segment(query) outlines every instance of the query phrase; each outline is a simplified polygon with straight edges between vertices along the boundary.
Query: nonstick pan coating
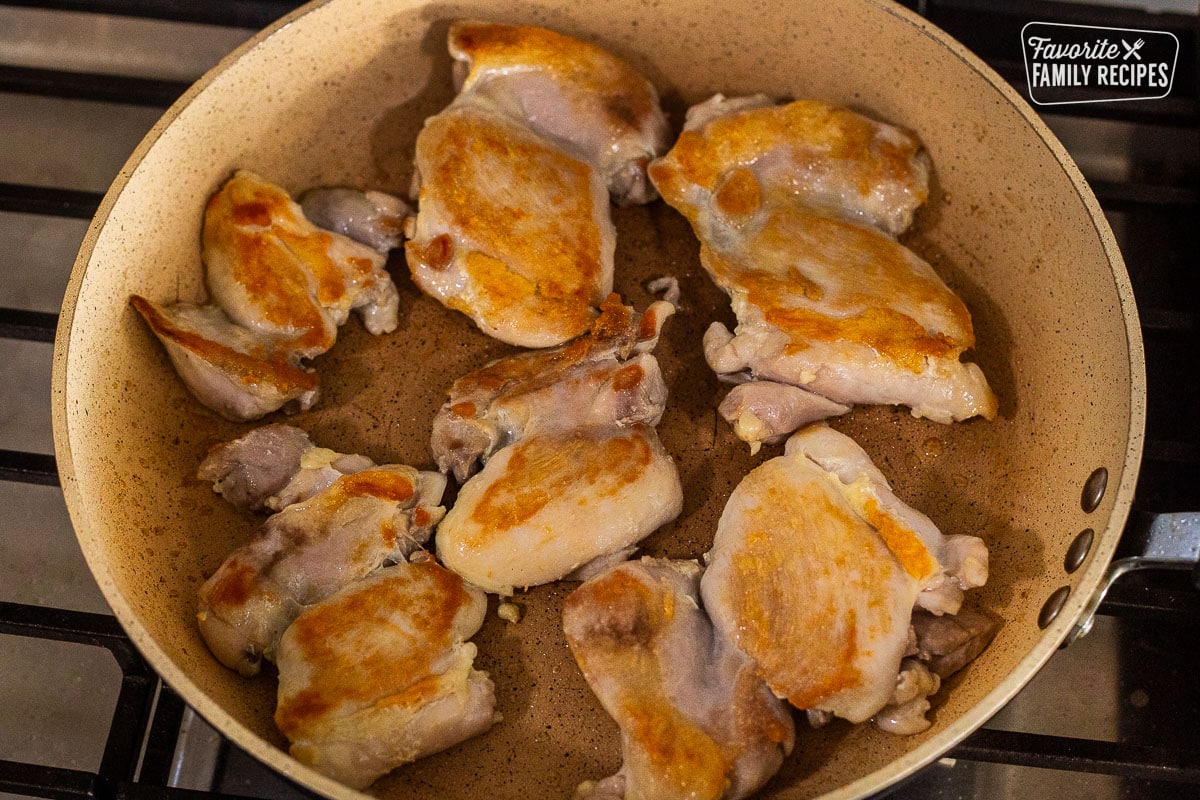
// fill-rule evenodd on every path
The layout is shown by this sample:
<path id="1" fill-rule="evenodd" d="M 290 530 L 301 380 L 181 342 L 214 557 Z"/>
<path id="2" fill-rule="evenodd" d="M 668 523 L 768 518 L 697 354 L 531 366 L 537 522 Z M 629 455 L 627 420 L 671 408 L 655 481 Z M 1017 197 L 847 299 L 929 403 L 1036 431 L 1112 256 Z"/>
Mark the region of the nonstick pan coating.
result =
<path id="1" fill-rule="evenodd" d="M 642 69 L 658 85 L 678 131 L 685 107 L 718 92 L 827 99 L 915 129 L 933 157 L 935 187 L 908 240 L 965 300 L 975 319 L 978 360 L 1001 399 L 998 419 L 946 426 L 915 419 L 902 409 L 861 407 L 833 424 L 859 439 L 903 498 L 932 517 L 945 533 L 979 534 L 992 548 L 992 580 L 971 601 L 1005 620 L 995 644 L 937 695 L 928 732 L 904 738 L 838 722 L 818 732 L 801 729 L 796 751 L 762 797 L 860 797 L 900 779 L 943 753 L 997 710 L 1053 652 L 1104 570 L 1128 512 L 1140 455 L 1145 391 L 1140 335 L 1127 275 L 1096 201 L 1060 145 L 1018 96 L 974 57 L 923 20 L 883 2 L 790 3 L 609 1 L 594 5 L 527 1 L 457 3 L 333 0 L 294 13 L 225 60 L 179 101 L 139 147 L 104 201 L 85 241 L 67 292 L 55 352 L 54 407 L 57 460 L 73 521 L 87 560 L 119 620 L 162 677 L 219 730 L 275 769 L 328 796 L 356 795 L 293 761 L 272 722 L 275 682 L 271 674 L 245 681 L 211 658 L 195 627 L 196 588 L 260 522 L 230 508 L 194 475 L 207 447 L 250 429 L 217 419 L 187 394 L 158 344 L 126 303 L 132 292 L 160 301 L 201 299 L 200 224 L 204 201 L 237 168 L 249 168 L 295 193 L 319 184 L 346 184 L 407 193 L 415 134 L 453 95 L 445 38 L 449 20 L 464 16 L 544 25 L 604 45 Z M 525 617 L 514 626 L 490 614 L 479 636 L 479 666 L 492 672 L 504 721 L 486 735 L 394 772 L 369 790 L 382 798 L 569 798 L 578 782 L 611 774 L 620 764 L 618 731 L 591 694 L 568 653 L 560 628 L 560 602 L 572 585 L 557 584 L 517 595 Z M 645 541 L 648 554 L 698 558 L 707 548 L 727 496 L 744 474 L 779 448 L 752 457 L 713 410 L 724 392 L 702 360 L 700 334 L 714 318 L 732 323 L 728 303 L 699 267 L 697 242 L 678 213 L 660 203 L 617 210 L 616 288 L 629 303 L 646 306 L 648 278 L 676 275 L 684 298 L 657 351 L 672 394 L 659 432 L 679 465 L 686 497 L 682 517 Z M 399 253 L 390 263 L 401 292 L 401 329 L 378 339 L 349 322 L 332 352 L 317 360 L 324 396 L 316 409 L 291 419 L 323 446 L 430 468 L 430 422 L 453 378 L 509 350 L 415 290 Z M 1062 555 L 1084 527 L 1098 532 L 1092 553 L 1078 573 L 1066 574 Z M 1082 483 L 1100 466 L 1108 470 L 1108 491 L 1094 513 L 1081 509 Z M 1061 585 L 1073 588 L 1062 615 L 1044 631 L 1035 622 L 1044 600 Z"/>

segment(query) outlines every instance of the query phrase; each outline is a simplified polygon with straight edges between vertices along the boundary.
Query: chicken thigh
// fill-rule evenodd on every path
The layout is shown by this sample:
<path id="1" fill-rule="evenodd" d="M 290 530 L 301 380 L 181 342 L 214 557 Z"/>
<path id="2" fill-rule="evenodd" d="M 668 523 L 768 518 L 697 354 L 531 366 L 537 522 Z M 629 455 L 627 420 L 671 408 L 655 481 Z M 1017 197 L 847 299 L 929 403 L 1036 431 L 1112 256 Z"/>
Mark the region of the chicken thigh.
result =
<path id="1" fill-rule="evenodd" d="M 312 407 L 319 397 L 319 379 L 313 370 L 300 365 L 300 357 L 282 340 L 258 335 L 234 323 L 215 305 L 199 305 L 181 302 L 163 306 L 134 294 L 129 301 L 161 343 L 182 381 L 196 399 L 225 418 L 236 421 L 256 419 L 275 410 L 302 411 Z"/>
<path id="2" fill-rule="evenodd" d="M 960 361 L 961 354 L 975 344 L 972 322 L 966 307 L 926 262 L 891 237 L 905 230 L 927 195 L 928 162 L 915 135 L 821 102 L 799 101 L 783 106 L 768 106 L 765 97 L 728 100 L 718 97 L 691 110 L 687 127 L 672 151 L 650 166 L 650 176 L 666 201 L 687 216 L 701 242 L 701 261 L 716 283 L 729 294 L 739 323 L 733 334 L 716 322 L 705 335 L 704 348 L 709 365 L 723 378 L 773 381 L 817 394 L 837 404 L 876 403 L 908 405 L 915 415 L 946 423 L 975 416 L 994 417 L 998 404 L 978 366 Z M 740 434 L 753 443 L 788 432 L 739 407 Z M 777 419 L 787 414 L 765 411 Z"/>
<path id="3" fill-rule="evenodd" d="M 443 564 L 487 591 L 509 596 L 516 589 L 557 581 L 596 559 L 618 553 L 628 554 L 637 542 L 678 515 L 682 509 L 682 489 L 677 470 L 652 427 L 641 423 L 630 426 L 598 426 L 530 435 L 495 454 L 481 472 L 463 486 L 454 505 L 437 531 L 437 553 Z"/>
<path id="4" fill-rule="evenodd" d="M 199 589 L 199 626 L 209 647 L 220 662 L 244 675 L 257 674 L 263 656 L 272 661 L 279 637 L 305 606 L 316 603 L 388 563 L 400 562 L 426 541 L 445 511 L 439 504 L 446 482 L 440 473 L 421 472 L 405 465 L 386 465 L 339 476 L 328 487 L 270 517 L 252 541 L 232 554 Z"/>
<path id="5" fill-rule="evenodd" d="M 398 292 L 383 268 L 386 259 L 380 252 L 345 237 L 318 228 L 306 219 L 301 208 L 283 190 L 241 169 L 210 199 L 206 208 L 202 241 L 207 284 L 215 302 L 239 325 L 262 334 L 290 338 L 295 351 L 307 359 L 325 352 L 333 345 L 337 327 L 346 321 L 352 309 L 358 312 L 367 330 L 376 335 L 397 328 Z"/>
<path id="6" fill-rule="evenodd" d="M 317 401 L 318 376 L 300 362 L 325 352 L 334 345 L 337 326 L 345 322 L 351 309 L 357 311 L 369 333 L 378 334 L 393 331 L 398 325 L 398 292 L 384 268 L 385 255 L 341 235 L 316 228 L 283 190 L 246 171 L 238 171 L 206 205 L 202 240 L 206 279 L 213 301 L 202 306 L 183 302 L 162 306 L 135 294 L 130 301 L 162 343 L 184 383 L 199 401 L 234 422 L 255 419 L 278 409 L 307 410 Z"/>
<path id="7" fill-rule="evenodd" d="M 291 743 L 290 752 L 298 760 L 352 788 L 363 788 L 395 767 L 445 749 L 487 730 L 496 721 L 494 687 L 487 674 L 473 668 L 476 646 L 467 641 L 481 626 L 486 610 L 485 595 L 427 557 L 390 566 L 304 610 L 284 633 L 278 647 L 279 683 L 275 722 Z"/>
<path id="8" fill-rule="evenodd" d="M 483 469 L 464 483 L 455 505 L 438 529 L 437 548 L 442 562 L 485 590 L 501 593 L 557 580 L 600 559 L 626 558 L 638 541 L 681 513 L 682 488 L 674 462 L 662 446 L 654 427 L 663 411 L 668 393 L 656 360 L 650 354 L 665 320 L 675 308 L 661 300 L 639 315 L 612 294 L 588 335 L 558 349 L 503 358 L 457 380 L 433 425 L 432 446 L 440 468 L 464 479 L 482 463 Z"/>
<path id="9" fill-rule="evenodd" d="M 213 483 L 213 489 L 235 507 L 256 510 L 264 507 L 278 511 L 288 505 L 305 500 L 326 488 L 342 475 L 361 471 L 375 466 L 374 462 L 365 456 L 340 454 L 313 444 L 305 431 L 285 424 L 273 424 L 254 429 L 244 436 L 212 448 L 199 467 L 198 478 Z"/>
<path id="10" fill-rule="evenodd" d="M 675 312 L 674 304 L 664 301 L 653 302 L 640 316 L 613 294 L 603 302 L 602 313 L 586 336 L 557 348 L 515 355 L 495 361 L 454 381 L 447 400 L 434 419 L 431 440 L 438 466 L 443 472 L 452 471 L 461 483 L 497 451 L 520 440 L 528 430 L 570 430 L 584 427 L 659 423 L 668 394 L 656 359 L 651 355 L 665 320 Z"/>
<path id="11" fill-rule="evenodd" d="M 645 175 L 649 161 L 666 151 L 669 144 L 669 127 L 653 85 L 625 62 L 594 45 L 542 28 L 460 20 L 452 25 L 448 38 L 450 54 L 456 59 L 456 84 L 462 95 L 488 98 L 514 118 L 525 120 L 533 131 L 595 166 L 617 204 L 648 203 L 657 196 Z"/>
<path id="12" fill-rule="evenodd" d="M 949 614 L 959 611 L 963 590 L 984 584 L 987 577 L 987 547 L 974 536 L 944 537 L 927 517 L 897 499 L 867 455 L 849 438 L 823 426 L 813 426 L 790 437 L 783 456 L 769 460 L 746 476 L 734 491 L 719 522 L 700 591 L 716 628 L 756 662 L 762 675 L 773 690 L 799 708 L 829 712 L 859 723 L 895 701 L 901 662 L 910 647 L 910 627 L 914 606 Z"/>
<path id="13" fill-rule="evenodd" d="M 468 315 L 485 333 L 510 344 L 548 348 L 584 333 L 612 287 L 615 235 L 609 212 L 609 187 L 620 201 L 645 202 L 654 197 L 644 173 L 647 162 L 666 148 L 666 123 L 653 87 L 630 67 L 597 47 L 540 28 L 460 21 L 450 28 L 448 47 L 457 64 L 460 93 L 447 109 L 428 120 L 417 141 L 415 189 L 420 211 L 408 228 L 407 259 L 415 284 L 444 304 Z"/>
<path id="14" fill-rule="evenodd" d="M 615 238 L 604 184 L 593 168 L 481 101 L 457 103 L 427 122 L 417 141 L 416 164 L 422 180 L 418 213 L 406 249 L 409 268 L 418 287 L 452 309 L 468 314 L 484 333 L 508 343 L 530 348 L 556 345 L 585 331 L 595 316 L 595 309 L 612 288 Z"/>
<path id="15" fill-rule="evenodd" d="M 777 771 L 795 743 L 791 715 L 756 673 L 750 660 L 718 634 L 699 605 L 698 585 L 701 569 L 696 562 L 646 558 L 624 563 L 579 586 L 564 602 L 563 625 L 571 651 L 594 693 L 621 728 L 623 765 L 616 775 L 582 787 L 577 798 L 735 800 L 755 792 Z"/>
<path id="16" fill-rule="evenodd" d="M 665 199 L 694 223 L 702 216 L 713 215 L 738 228 L 750 223 L 759 203 L 793 203 L 857 221 L 896 237 L 908 228 L 918 207 L 927 199 L 930 164 L 919 140 L 910 132 L 820 101 L 798 101 L 778 106 L 764 95 L 729 99 L 720 94 L 688 110 L 684 130 L 669 154 L 650 167 L 650 177 Z"/>
<path id="17" fill-rule="evenodd" d="M 361 191 L 345 187 L 320 187 L 305 192 L 300 199 L 302 210 L 307 219 L 317 226 L 337 233 L 368 246 L 383 255 L 402 244 L 405 221 L 413 214 L 408 206 L 397 197 L 378 191 Z"/>
<path id="18" fill-rule="evenodd" d="M 783 440 L 787 435 L 809 423 L 846 413 L 850 407 L 792 385 L 765 380 L 750 380 L 731 389 L 719 406 L 718 411 L 733 427 L 736 436 L 751 444 L 752 453 L 756 453 L 762 443 L 775 444 Z"/>
<path id="19" fill-rule="evenodd" d="M 785 446 L 785 454 L 802 456 L 837 479 L 842 493 L 857 514 L 879 532 L 909 574 L 917 580 L 921 591 L 917 598 L 917 606 L 939 615 L 957 613 L 962 603 L 964 591 L 984 585 L 988 576 L 988 549 L 979 537 L 959 534 L 945 537 L 927 516 L 909 506 L 894 495 L 886 479 L 863 449 L 849 437 L 823 425 L 814 425 L 793 435 Z"/>

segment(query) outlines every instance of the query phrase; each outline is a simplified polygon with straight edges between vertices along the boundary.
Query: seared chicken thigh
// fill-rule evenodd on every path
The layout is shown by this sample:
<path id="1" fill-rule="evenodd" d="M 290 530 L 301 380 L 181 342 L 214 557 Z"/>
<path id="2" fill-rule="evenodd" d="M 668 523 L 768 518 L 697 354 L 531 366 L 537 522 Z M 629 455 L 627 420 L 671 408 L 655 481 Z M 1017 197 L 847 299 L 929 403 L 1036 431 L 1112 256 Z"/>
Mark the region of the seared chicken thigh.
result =
<path id="1" fill-rule="evenodd" d="M 258 335 L 234 323 L 216 306 L 179 303 L 163 306 L 136 294 L 129 300 L 162 344 L 183 383 L 199 401 L 225 418 L 237 421 L 255 419 L 278 409 L 301 411 L 311 408 L 319 398 L 319 381 L 314 371 L 300 365 L 299 356 L 289 348 L 287 341 Z"/>
<path id="2" fill-rule="evenodd" d="M 740 236 L 745 251 L 706 249 L 701 258 L 717 283 L 730 294 L 739 323 L 734 335 L 717 322 L 705 333 L 704 348 L 709 365 L 720 375 L 743 375 L 796 385 L 841 404 L 874 403 L 909 405 L 915 415 L 946 423 L 978 415 L 994 417 L 997 403 L 978 366 L 957 360 L 961 352 L 975 343 L 969 313 L 925 262 L 878 230 L 795 207 L 782 213 L 762 212 L 761 227 Z"/>
<path id="3" fill-rule="evenodd" d="M 397 327 L 398 292 L 383 268 L 385 257 L 371 248 L 315 226 L 306 219 L 301 208 L 281 189 L 244 170 L 236 173 L 207 204 L 203 236 L 203 256 L 209 290 L 216 301 L 236 323 L 260 333 L 291 338 L 298 353 L 307 358 L 327 351 L 333 345 L 337 327 L 346 321 L 352 309 L 359 313 L 367 330 L 374 334 L 392 331 Z"/>
<path id="4" fill-rule="evenodd" d="M 585 331 L 595 316 L 595 308 L 612 289 L 615 238 L 604 184 L 593 168 L 530 131 L 525 125 L 482 102 L 458 102 L 427 122 L 417 141 L 416 164 L 422 180 L 418 215 L 405 250 L 415 284 L 448 307 L 467 313 L 486 334 L 524 348 L 557 345 Z"/>
<path id="5" fill-rule="evenodd" d="M 530 435 L 495 454 L 482 471 L 465 484 L 437 532 L 437 554 L 444 564 L 481 588 L 499 594 L 560 579 L 597 558 L 629 550 L 638 541 L 678 515 L 682 509 L 682 490 L 675 464 L 661 444 L 653 427 L 639 423 L 628 427 L 606 426 Z"/>
<path id="6" fill-rule="evenodd" d="M 528 430 L 571 430 L 583 427 L 658 423 L 665 407 L 667 390 L 656 360 L 650 353 L 656 345 L 664 321 L 676 311 L 673 304 L 663 301 L 654 302 L 640 315 L 622 304 L 615 293 L 603 302 L 602 313 L 586 336 L 557 348 L 515 355 L 495 361 L 454 381 L 447 400 L 434 419 L 431 441 L 437 464 L 443 472 L 453 471 L 460 483 L 477 470 L 496 451 L 520 440 Z"/>
<path id="7" fill-rule="evenodd" d="M 653 199 L 644 173 L 647 162 L 666 148 L 666 124 L 653 87 L 627 65 L 594 46 L 539 28 L 460 21 L 451 27 L 448 45 L 458 64 L 459 95 L 447 109 L 428 120 L 417 141 L 415 186 L 420 212 L 410 224 L 406 255 L 415 284 L 445 305 L 469 315 L 485 334 L 524 347 L 555 346 L 587 331 L 599 304 L 612 289 L 615 232 L 610 219 L 608 187 L 624 202 Z"/>
<path id="8" fill-rule="evenodd" d="M 298 760 L 352 788 L 363 788 L 395 767 L 442 750 L 487 730 L 497 719 L 493 684 L 486 673 L 473 669 L 476 646 L 467 641 L 481 626 L 487 609 L 484 594 L 431 560 L 414 558 L 413 562 L 387 567 L 303 611 L 283 635 L 278 647 L 279 687 L 275 722 L 291 743 L 290 753 Z"/>
<path id="9" fill-rule="evenodd" d="M 623 764 L 618 774 L 580 789 L 579 798 L 735 800 L 756 791 L 777 771 L 795 742 L 791 715 L 756 673 L 752 662 L 716 632 L 698 602 L 699 565 L 695 562 L 645 558 L 622 564 L 579 586 L 564 603 L 563 625 L 571 651 L 594 693 L 621 728 Z"/>
<path id="10" fill-rule="evenodd" d="M 895 496 L 886 479 L 858 444 L 849 437 L 823 425 L 816 425 L 794 434 L 785 446 L 785 454 L 803 456 L 838 480 L 843 495 L 858 515 L 879 531 L 896 557 L 903 561 L 906 569 L 918 582 L 921 591 L 916 605 L 938 615 L 957 613 L 961 605 L 964 591 L 984 585 L 988 576 L 988 549 L 979 537 L 968 535 L 944 536 L 930 519 Z M 917 556 L 922 550 L 929 557 L 922 559 Z"/>
<path id="11" fill-rule="evenodd" d="M 334 345 L 337 326 L 345 322 L 351 309 L 357 311 L 369 333 L 378 334 L 394 330 L 398 324 L 398 292 L 383 267 L 386 256 L 360 243 L 314 226 L 283 190 L 246 171 L 238 171 L 209 201 L 205 211 L 202 254 L 213 303 L 202 305 L 183 303 L 161 306 L 135 294 L 130 301 L 162 343 L 185 384 L 197 399 L 223 416 L 234 421 L 252 420 L 277 409 L 306 410 L 315 403 L 319 389 L 316 374 L 300 362 L 325 352 Z"/>
<path id="12" fill-rule="evenodd" d="M 758 379 L 791 385 L 842 405 L 877 403 L 908 405 L 915 415 L 943 422 L 996 415 L 997 402 L 978 366 L 960 361 L 961 354 L 975 343 L 970 313 L 927 263 L 892 238 L 907 228 L 927 193 L 928 161 L 913 134 L 821 102 L 803 101 L 772 107 L 762 97 L 728 100 L 718 97 L 689 111 L 689 122 L 672 151 L 650 166 L 650 176 L 665 199 L 688 218 L 701 242 L 701 261 L 716 283 L 730 295 L 739 326 L 733 334 L 716 322 L 705 335 L 705 357 L 718 375 L 735 380 Z M 739 434 L 754 443 L 788 432 L 738 403 Z"/>
<path id="13" fill-rule="evenodd" d="M 666 151 L 669 144 L 669 127 L 653 85 L 626 63 L 597 46 L 542 28 L 460 20 L 452 25 L 448 38 L 450 54 L 456 59 L 456 84 L 463 96 L 487 97 L 514 118 L 526 120 L 530 129 L 595 166 L 617 204 L 650 203 L 657 196 L 645 173 L 649 161 Z"/>
<path id="14" fill-rule="evenodd" d="M 256 674 L 263 656 L 272 660 L 278 639 L 303 607 L 317 602 L 388 563 L 400 562 L 426 541 L 445 511 L 439 504 L 446 481 L 439 473 L 421 472 L 404 465 L 384 465 L 337 477 L 327 488 L 272 515 L 252 542 L 234 552 L 200 588 L 198 617 L 201 632 L 217 659 L 246 676 Z"/>
<path id="15" fill-rule="evenodd" d="M 663 448 L 653 427 L 660 418 L 668 394 L 656 361 L 650 353 L 673 306 L 660 300 L 639 316 L 613 294 L 588 335 L 553 351 L 521 354 L 494 362 L 456 381 L 434 423 L 432 445 L 440 468 L 464 479 L 482 463 L 483 470 L 467 480 L 437 533 L 438 555 L 446 565 L 483 589 L 500 593 L 557 580 L 594 561 L 628 555 L 639 540 L 681 513 L 682 489 L 674 462 Z"/>
<path id="16" fill-rule="evenodd" d="M 651 168 L 650 176 L 666 200 L 691 220 L 709 212 L 736 226 L 747 224 L 755 211 L 752 195 L 759 186 L 760 202 L 783 202 L 788 194 L 793 203 L 858 221 L 897 237 L 911 225 L 915 211 L 927 199 L 930 164 L 919 140 L 909 131 L 867 118 L 843 108 L 818 101 L 798 101 L 778 106 L 764 95 L 729 99 L 719 94 L 688 110 L 685 128 L 670 153 Z"/>
<path id="17" fill-rule="evenodd" d="M 984 584 L 987 577 L 987 547 L 976 536 L 944 537 L 927 517 L 898 500 L 864 452 L 849 438 L 821 425 L 797 433 L 789 440 L 784 454 L 751 471 L 734 491 L 721 518 L 701 586 L 704 603 L 718 630 L 752 658 L 773 690 L 799 708 L 829 712 L 859 723 L 895 701 L 902 659 L 910 648 L 910 625 L 915 605 L 941 613 L 957 613 L 963 590 Z"/>

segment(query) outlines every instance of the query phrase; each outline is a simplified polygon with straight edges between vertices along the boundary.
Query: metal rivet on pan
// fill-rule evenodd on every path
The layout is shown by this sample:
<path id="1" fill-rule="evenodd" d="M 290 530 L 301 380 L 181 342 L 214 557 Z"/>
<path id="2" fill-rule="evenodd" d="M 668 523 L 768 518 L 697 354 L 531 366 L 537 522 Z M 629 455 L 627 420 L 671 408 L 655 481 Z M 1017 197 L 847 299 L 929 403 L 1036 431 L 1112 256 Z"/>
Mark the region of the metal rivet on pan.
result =
<path id="1" fill-rule="evenodd" d="M 1058 615 L 1070 594 L 1071 588 L 1068 586 L 1062 586 L 1051 594 L 1044 604 L 1038 616 L 1038 622 L 1039 628 L 1044 629 L 1050 625 Z"/>
<path id="2" fill-rule="evenodd" d="M 1108 473 L 1106 468 L 1101 467 L 1094 470 L 1085 482 L 1081 499 L 1081 506 L 1085 512 L 1092 513 L 1099 505 L 1104 496 L 1107 484 Z"/>
<path id="3" fill-rule="evenodd" d="M 1069 574 L 1074 572 L 1082 565 L 1089 553 L 1094 540 L 1094 531 L 1089 527 L 1080 532 L 1075 538 L 1067 550 L 1064 560 L 1064 569 Z"/>

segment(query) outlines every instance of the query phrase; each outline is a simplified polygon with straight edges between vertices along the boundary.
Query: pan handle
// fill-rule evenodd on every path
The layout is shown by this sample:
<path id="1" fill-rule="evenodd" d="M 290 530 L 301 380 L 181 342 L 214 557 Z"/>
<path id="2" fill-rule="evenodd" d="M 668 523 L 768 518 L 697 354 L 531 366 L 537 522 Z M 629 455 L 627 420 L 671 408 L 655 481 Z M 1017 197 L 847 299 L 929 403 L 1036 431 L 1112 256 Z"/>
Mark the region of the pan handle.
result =
<path id="1" fill-rule="evenodd" d="M 1164 569 L 1193 571 L 1193 582 L 1200 588 L 1200 512 L 1154 513 L 1134 510 L 1131 514 L 1116 558 L 1110 564 L 1101 582 L 1063 643 L 1064 647 L 1091 632 L 1096 612 L 1113 584 L 1126 573 L 1141 569 Z"/>

